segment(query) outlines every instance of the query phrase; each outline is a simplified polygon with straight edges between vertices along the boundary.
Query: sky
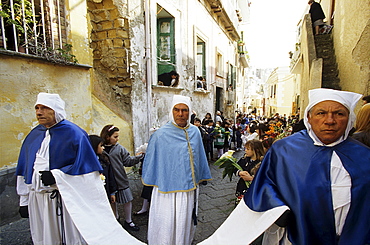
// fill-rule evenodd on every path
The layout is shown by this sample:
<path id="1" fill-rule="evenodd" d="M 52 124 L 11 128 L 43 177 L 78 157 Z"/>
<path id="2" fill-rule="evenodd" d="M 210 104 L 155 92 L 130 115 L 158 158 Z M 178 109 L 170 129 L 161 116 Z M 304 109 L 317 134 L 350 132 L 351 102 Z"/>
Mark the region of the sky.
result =
<path id="1" fill-rule="evenodd" d="M 250 66 L 257 68 L 274 68 L 284 66 L 290 66 L 289 51 L 294 51 L 297 40 L 297 25 L 299 21 L 308 9 L 309 5 L 307 4 L 308 0 L 286 0 L 282 1 L 276 0 L 248 0 L 251 2 L 250 9 L 250 21 L 246 25 L 246 35 L 244 35 L 244 40 L 246 44 L 246 48 L 250 57 Z"/>

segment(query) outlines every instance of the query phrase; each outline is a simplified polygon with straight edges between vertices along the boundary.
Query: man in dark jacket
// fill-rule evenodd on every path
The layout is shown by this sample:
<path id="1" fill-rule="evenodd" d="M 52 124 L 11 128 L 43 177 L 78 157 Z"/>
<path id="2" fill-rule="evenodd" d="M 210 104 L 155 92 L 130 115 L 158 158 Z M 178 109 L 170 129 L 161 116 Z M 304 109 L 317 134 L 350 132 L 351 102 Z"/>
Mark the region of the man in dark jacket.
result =
<path id="1" fill-rule="evenodd" d="M 322 21 L 326 18 L 321 6 L 321 5 L 313 0 L 309 0 L 308 4 L 310 5 L 310 9 L 309 12 L 311 16 L 311 20 L 314 28 L 315 28 L 315 35 L 318 35 L 320 26 L 324 25 L 325 23 Z"/>
<path id="2" fill-rule="evenodd" d="M 179 74 L 175 71 L 170 71 L 172 72 L 160 74 L 158 77 L 158 84 L 162 85 L 167 86 L 173 86 L 171 87 L 177 86 L 179 78 Z M 160 83 L 161 81 L 161 84 Z"/>

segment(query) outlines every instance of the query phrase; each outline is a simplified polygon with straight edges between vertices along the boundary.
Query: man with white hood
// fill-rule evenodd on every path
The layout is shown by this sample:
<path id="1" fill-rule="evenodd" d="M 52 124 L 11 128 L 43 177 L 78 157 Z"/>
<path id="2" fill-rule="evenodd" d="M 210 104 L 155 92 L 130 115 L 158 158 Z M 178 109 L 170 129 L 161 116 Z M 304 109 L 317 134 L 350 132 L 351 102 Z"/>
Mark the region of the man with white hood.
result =
<path id="1" fill-rule="evenodd" d="M 198 195 L 198 186 L 200 182 L 210 180 L 211 176 L 200 133 L 197 127 L 189 123 L 191 108 L 189 97 L 178 95 L 174 95 L 172 105 L 170 111 L 170 121 L 159 129 L 150 137 L 143 165 L 142 181 L 144 185 L 150 186 L 154 186 L 152 194 L 149 216 L 148 233 L 148 243 L 157 245 L 164 244 L 191 244 L 194 236 L 196 222 Z"/>
<path id="2" fill-rule="evenodd" d="M 275 142 L 266 155 L 260 168 L 242 202 L 237 207 L 216 232 L 201 244 L 248 244 L 266 230 L 263 244 L 297 244 L 301 245 L 310 244 L 368 244 L 370 240 L 370 163 L 370 149 L 351 139 L 348 135 L 355 120 L 354 109 L 361 95 L 355 93 L 321 88 L 309 90 L 309 104 L 305 111 L 304 122 L 307 129 Z M 286 227 L 285 232 L 278 227 Z"/>
<path id="3" fill-rule="evenodd" d="M 89 139 L 85 131 L 76 125 L 66 120 L 65 104 L 58 94 L 39 93 L 35 104 L 36 116 L 39 123 L 27 136 L 23 143 L 19 157 L 16 173 L 17 177 L 17 192 L 20 197 L 20 213 L 22 217 L 29 218 L 32 238 L 34 244 L 143 244 L 126 232 L 116 220 L 110 207 L 99 172 L 102 168 L 90 144 Z"/>

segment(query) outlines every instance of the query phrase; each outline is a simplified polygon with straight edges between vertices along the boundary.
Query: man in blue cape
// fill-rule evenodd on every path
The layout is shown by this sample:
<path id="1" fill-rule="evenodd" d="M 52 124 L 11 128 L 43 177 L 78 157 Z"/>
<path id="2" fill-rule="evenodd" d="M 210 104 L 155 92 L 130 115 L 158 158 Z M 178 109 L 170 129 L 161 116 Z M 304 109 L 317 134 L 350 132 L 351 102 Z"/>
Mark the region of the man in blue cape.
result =
<path id="1" fill-rule="evenodd" d="M 91 146 L 86 132 L 76 125 L 66 120 L 65 104 L 58 94 L 40 93 L 35 104 L 36 116 L 39 123 L 27 136 L 22 146 L 18 161 L 16 173 L 17 177 L 17 192 L 20 197 L 20 213 L 22 217 L 29 218 L 32 238 L 34 244 L 143 244 L 124 230 L 115 218 L 111 210 L 100 175 L 101 167 L 96 155 Z"/>
<path id="2" fill-rule="evenodd" d="M 178 95 L 174 95 L 170 113 L 170 121 L 155 132 L 151 137 L 149 141 L 143 165 L 143 171 L 142 178 L 144 185 L 150 186 L 154 186 L 152 194 L 149 216 L 148 233 L 148 244 L 191 244 L 194 236 L 196 220 L 198 188 L 197 185 L 203 181 L 210 180 L 211 176 L 202 141 L 200 133 L 196 126 L 189 124 L 189 119 L 191 108 L 189 97 Z"/>
<path id="3" fill-rule="evenodd" d="M 275 142 L 267 153 L 260 168 L 242 202 L 237 207 L 220 228 L 202 244 L 248 244 L 265 231 L 263 244 L 297 244 L 301 245 L 310 244 L 368 244 L 370 240 L 370 183 L 369 179 L 370 171 L 370 149 L 359 142 L 347 137 L 355 120 L 354 108 L 361 95 L 350 92 L 327 89 L 315 89 L 309 91 L 309 104 L 305 111 L 304 122 L 307 129 Z"/>

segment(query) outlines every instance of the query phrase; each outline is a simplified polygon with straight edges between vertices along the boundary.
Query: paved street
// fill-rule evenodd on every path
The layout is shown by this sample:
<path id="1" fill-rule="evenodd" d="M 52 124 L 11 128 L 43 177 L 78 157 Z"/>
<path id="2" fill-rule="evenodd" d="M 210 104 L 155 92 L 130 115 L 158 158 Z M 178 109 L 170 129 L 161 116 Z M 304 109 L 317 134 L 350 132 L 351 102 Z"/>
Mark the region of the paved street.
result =
<path id="1" fill-rule="evenodd" d="M 198 224 L 193 244 L 199 243 L 211 235 L 223 222 L 234 208 L 234 194 L 236 186 L 237 178 L 235 178 L 230 182 L 228 178 L 222 179 L 222 169 L 212 165 L 213 161 L 210 166 L 213 180 L 209 181 L 207 185 L 200 185 L 199 205 L 198 216 Z M 32 244 L 28 223 L 28 219 L 21 219 L 17 221 L 0 227 L 0 244 L 13 245 Z M 133 211 L 137 211 L 141 208 L 142 200 L 140 197 L 142 186 L 139 176 L 135 175 L 130 175 L 130 184 L 134 196 L 133 207 Z M 146 243 L 147 241 L 147 233 L 148 215 L 142 216 L 133 216 L 133 221 L 142 228 L 138 232 L 130 231 L 131 234 L 140 240 Z M 243 155 L 244 151 L 234 153 L 234 157 L 239 158 Z M 123 215 L 122 204 L 119 209 L 122 217 Z"/>

